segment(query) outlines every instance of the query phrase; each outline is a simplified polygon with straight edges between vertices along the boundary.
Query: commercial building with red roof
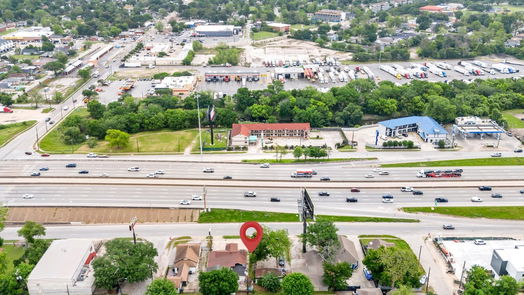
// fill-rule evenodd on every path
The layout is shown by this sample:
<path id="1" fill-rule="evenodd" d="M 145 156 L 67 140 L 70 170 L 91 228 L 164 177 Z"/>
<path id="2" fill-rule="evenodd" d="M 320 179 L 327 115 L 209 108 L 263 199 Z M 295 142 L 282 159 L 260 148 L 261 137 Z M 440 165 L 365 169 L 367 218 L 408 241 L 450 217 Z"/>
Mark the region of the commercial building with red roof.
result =
<path id="1" fill-rule="evenodd" d="M 252 143 L 256 143 L 259 138 L 288 137 L 297 137 L 308 138 L 311 130 L 310 123 L 255 123 L 251 124 L 233 124 L 231 132 L 231 145 L 236 146 L 244 146 Z"/>
<path id="2" fill-rule="evenodd" d="M 208 271 L 225 267 L 226 268 L 230 268 L 236 272 L 240 276 L 246 276 L 247 260 L 247 251 L 243 249 L 239 250 L 237 243 L 229 243 L 225 246 L 225 250 L 215 250 L 210 252 L 208 256 L 208 260 L 207 269 Z"/>
<path id="3" fill-rule="evenodd" d="M 437 6 L 427 5 L 429 6 L 424 6 L 419 8 L 419 11 L 434 12 L 443 12 L 444 8 L 445 7 Z"/>

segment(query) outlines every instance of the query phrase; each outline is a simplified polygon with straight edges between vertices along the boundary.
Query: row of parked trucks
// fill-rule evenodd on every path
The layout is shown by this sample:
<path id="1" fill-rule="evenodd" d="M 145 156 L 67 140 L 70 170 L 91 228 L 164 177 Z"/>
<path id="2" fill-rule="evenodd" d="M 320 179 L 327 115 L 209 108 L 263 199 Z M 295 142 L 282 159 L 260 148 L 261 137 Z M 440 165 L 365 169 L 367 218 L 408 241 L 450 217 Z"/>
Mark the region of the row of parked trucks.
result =
<path id="1" fill-rule="evenodd" d="M 323 84 L 331 82 L 335 83 L 338 82 L 346 82 L 357 79 L 357 74 L 359 73 L 370 79 L 374 79 L 374 75 L 368 67 L 364 66 L 365 67 L 356 67 L 355 70 L 348 67 L 340 68 L 342 67 L 331 67 L 323 69 L 319 67 L 315 69 L 311 67 L 304 67 L 304 76 L 313 82 L 318 80 L 320 84 Z"/>
<path id="2" fill-rule="evenodd" d="M 454 70 L 466 76 L 481 76 L 487 73 L 494 75 L 498 72 L 504 74 L 511 74 L 518 73 L 520 70 L 505 63 L 497 63 L 490 65 L 484 62 L 476 60 L 469 62 L 463 61 L 458 62 L 459 65 L 454 67 Z"/>
<path id="3" fill-rule="evenodd" d="M 436 75 L 440 77 L 447 77 L 445 70 L 449 69 L 452 67 L 446 63 L 440 62 L 435 64 L 427 62 L 423 64 L 412 64 L 407 67 L 402 66 L 397 64 L 387 65 L 380 65 L 379 69 L 386 72 L 399 79 L 403 78 L 408 79 L 418 78 L 420 79 L 428 77 L 428 72 Z"/>

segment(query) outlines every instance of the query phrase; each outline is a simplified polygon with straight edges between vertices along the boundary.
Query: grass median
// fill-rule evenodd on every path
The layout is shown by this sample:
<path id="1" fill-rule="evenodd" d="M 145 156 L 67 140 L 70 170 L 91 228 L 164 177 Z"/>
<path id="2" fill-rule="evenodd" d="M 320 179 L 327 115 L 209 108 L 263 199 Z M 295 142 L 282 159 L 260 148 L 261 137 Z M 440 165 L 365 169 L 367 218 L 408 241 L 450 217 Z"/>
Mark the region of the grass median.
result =
<path id="1" fill-rule="evenodd" d="M 434 213 L 446 215 L 474 218 L 500 219 L 513 220 L 524 220 L 524 206 L 492 206 L 488 207 L 406 207 L 401 209 L 404 211 L 410 213 Z"/>
<path id="2" fill-rule="evenodd" d="M 299 222 L 298 214 L 290 213 L 267 212 L 263 211 L 249 211 L 229 209 L 213 209 L 209 212 L 202 212 L 199 217 L 198 223 L 231 223 L 251 221 L 264 222 Z M 321 221 L 325 220 L 335 222 L 420 222 L 416 219 L 394 218 L 354 216 L 316 215 L 316 220 Z"/>
<path id="3" fill-rule="evenodd" d="M 509 166 L 524 165 L 524 157 L 504 157 L 502 158 L 481 158 L 471 159 L 449 160 L 437 161 L 415 162 L 402 163 L 386 164 L 381 165 L 381 167 L 441 167 L 464 166 Z"/>
<path id="4" fill-rule="evenodd" d="M 245 160 L 242 160 L 242 162 L 247 163 L 252 163 L 259 164 L 263 163 L 278 164 L 285 164 L 306 163 L 310 163 L 333 162 L 347 162 L 360 161 L 373 160 L 377 160 L 377 158 L 375 157 L 370 157 L 368 158 L 339 158 L 317 159 L 305 159 L 307 160 L 301 159 L 284 159 L 280 160 L 272 159 Z"/>
<path id="5" fill-rule="evenodd" d="M 27 130 L 33 126 L 36 122 L 35 120 L 30 120 L 32 121 L 27 121 L 16 123 L 1 125 L 0 126 L 0 147 L 5 145 L 6 144 L 19 134 Z"/>

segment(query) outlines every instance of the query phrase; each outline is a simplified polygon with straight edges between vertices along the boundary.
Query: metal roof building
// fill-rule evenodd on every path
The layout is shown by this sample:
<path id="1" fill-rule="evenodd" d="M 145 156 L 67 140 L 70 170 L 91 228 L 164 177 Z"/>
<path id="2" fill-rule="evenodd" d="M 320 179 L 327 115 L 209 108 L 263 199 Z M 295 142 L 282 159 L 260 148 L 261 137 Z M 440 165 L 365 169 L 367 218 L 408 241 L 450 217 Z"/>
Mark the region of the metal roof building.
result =
<path id="1" fill-rule="evenodd" d="M 497 122 L 488 118 L 481 118 L 472 116 L 470 117 L 459 117 L 455 119 L 455 123 L 453 126 L 454 132 L 457 132 L 463 136 L 478 135 L 482 136 L 487 134 L 494 135 L 499 135 L 505 133 L 504 129 L 497 124 Z"/>
<path id="2" fill-rule="evenodd" d="M 432 117 L 422 116 L 409 116 L 411 117 L 398 118 L 379 122 L 379 134 L 393 137 L 410 132 L 417 132 L 422 139 L 427 142 L 435 143 L 442 139 L 446 139 L 448 132 L 438 123 Z"/>
<path id="3" fill-rule="evenodd" d="M 195 28 L 195 33 L 199 35 L 202 35 L 210 37 L 225 37 L 232 36 L 237 33 L 237 31 L 233 25 L 200 25 Z"/>
<path id="4" fill-rule="evenodd" d="M 66 295 L 79 294 L 83 295 L 92 294 L 94 290 L 94 272 L 91 266 L 92 259 L 97 255 L 92 241 L 87 239 L 69 239 L 67 240 L 54 240 L 50 246 L 35 267 L 29 276 L 27 286 L 30 295 L 51 294 L 57 295 L 61 294 Z"/>

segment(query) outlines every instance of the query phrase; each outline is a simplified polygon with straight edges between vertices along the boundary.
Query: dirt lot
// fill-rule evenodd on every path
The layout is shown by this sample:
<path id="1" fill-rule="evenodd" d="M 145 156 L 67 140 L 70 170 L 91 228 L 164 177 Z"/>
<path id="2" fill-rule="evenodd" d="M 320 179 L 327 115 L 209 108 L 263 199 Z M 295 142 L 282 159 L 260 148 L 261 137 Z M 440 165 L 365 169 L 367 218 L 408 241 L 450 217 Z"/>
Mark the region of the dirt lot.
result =
<path id="1" fill-rule="evenodd" d="M 73 207 L 10 207 L 8 212 L 7 223 L 21 223 L 29 220 L 41 223 L 62 223 L 79 222 L 87 224 L 97 224 L 128 223 L 135 215 L 141 223 L 184 222 L 195 222 L 198 220 L 200 211 L 195 209 L 173 209 L 139 208 L 109 208 Z"/>
<path id="2" fill-rule="evenodd" d="M 246 60 L 247 60 L 256 66 L 261 66 L 263 61 L 269 59 L 279 59 L 283 60 L 287 59 L 308 58 L 308 60 L 312 57 L 322 57 L 329 56 L 337 58 L 341 60 L 351 59 L 352 55 L 351 53 L 347 53 L 336 51 L 330 49 L 320 48 L 316 43 L 292 39 L 282 39 L 274 42 L 268 42 L 262 45 L 254 46 L 247 46 L 245 49 Z"/>
<path id="3" fill-rule="evenodd" d="M 69 78 L 63 78 L 57 79 L 50 83 L 48 88 L 50 89 L 47 92 L 47 98 L 51 101 L 56 92 L 61 92 L 59 93 L 65 94 L 70 88 L 74 87 L 76 83 L 81 79 L 77 78 L 71 78 L 67 77 Z M 40 91 L 40 93 L 44 99 L 46 98 L 46 94 L 44 90 L 45 88 Z"/>
<path id="4" fill-rule="evenodd" d="M 19 109 L 15 109 L 14 108 L 13 113 L 4 113 L 0 114 L 0 124 L 8 124 L 26 121 L 33 120 L 42 120 L 50 115 L 42 113 L 42 109 L 31 110 Z"/>

